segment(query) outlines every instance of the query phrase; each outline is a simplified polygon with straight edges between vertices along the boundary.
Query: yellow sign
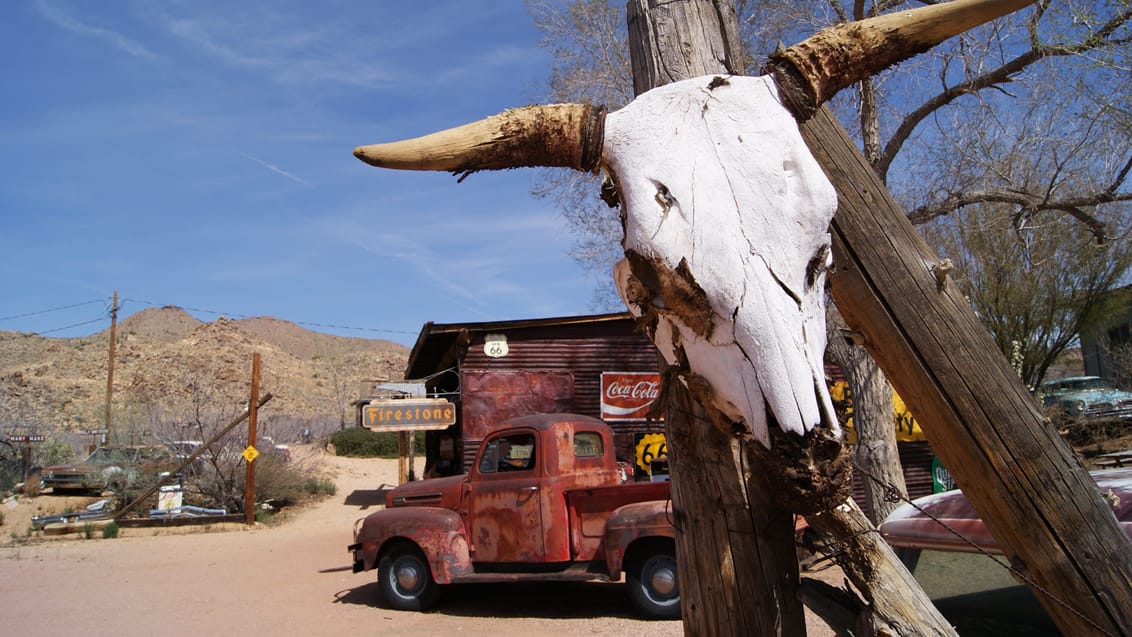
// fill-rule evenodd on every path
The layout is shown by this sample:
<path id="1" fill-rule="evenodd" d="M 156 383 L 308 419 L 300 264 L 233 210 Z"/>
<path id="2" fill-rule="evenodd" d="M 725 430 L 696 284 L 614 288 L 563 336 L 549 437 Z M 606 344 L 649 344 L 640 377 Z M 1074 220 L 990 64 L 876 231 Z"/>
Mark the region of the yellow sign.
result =
<path id="1" fill-rule="evenodd" d="M 922 430 L 902 400 L 894 391 L 893 396 L 893 411 L 897 442 L 913 442 L 926 441 L 927 439 Z M 847 434 L 846 439 L 849 444 L 856 444 L 856 433 L 853 422 L 853 405 L 847 382 L 843 381 L 838 381 L 830 387 L 830 393 L 836 407 L 848 415 L 846 423 Z"/>
<path id="2" fill-rule="evenodd" d="M 456 405 L 445 399 L 435 398 L 433 399 L 398 399 L 376 400 L 363 407 L 363 426 L 374 431 L 442 430 L 456 422 Z"/>
<path id="3" fill-rule="evenodd" d="M 245 458 L 247 462 L 251 463 L 260 455 L 258 451 L 254 446 L 250 445 L 244 449 L 241 455 Z"/>
<path id="4" fill-rule="evenodd" d="M 637 443 L 635 448 L 636 454 L 636 464 L 640 469 L 651 473 L 651 462 L 659 458 L 666 458 L 667 454 L 666 439 L 664 433 L 649 433 L 641 436 Z"/>

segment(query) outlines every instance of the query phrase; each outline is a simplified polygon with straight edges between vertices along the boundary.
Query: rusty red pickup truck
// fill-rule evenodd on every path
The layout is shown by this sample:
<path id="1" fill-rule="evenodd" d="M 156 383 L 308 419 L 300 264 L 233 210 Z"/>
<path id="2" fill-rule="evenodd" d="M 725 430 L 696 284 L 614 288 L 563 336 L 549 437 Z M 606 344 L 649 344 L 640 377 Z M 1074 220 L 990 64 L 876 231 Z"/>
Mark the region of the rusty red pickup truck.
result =
<path id="1" fill-rule="evenodd" d="M 483 441 L 468 474 L 405 483 L 387 493 L 385 508 L 355 522 L 354 543 L 347 548 L 354 555 L 354 573 L 376 569 L 380 589 L 390 607 L 402 610 L 425 610 L 436 604 L 442 585 L 452 583 L 537 581 L 619 580 L 624 571 L 629 596 L 635 607 L 646 617 L 672 619 L 680 617 L 679 588 L 668 482 L 622 483 L 614 451 L 611 430 L 602 420 L 576 414 L 543 414 L 508 419 Z"/>

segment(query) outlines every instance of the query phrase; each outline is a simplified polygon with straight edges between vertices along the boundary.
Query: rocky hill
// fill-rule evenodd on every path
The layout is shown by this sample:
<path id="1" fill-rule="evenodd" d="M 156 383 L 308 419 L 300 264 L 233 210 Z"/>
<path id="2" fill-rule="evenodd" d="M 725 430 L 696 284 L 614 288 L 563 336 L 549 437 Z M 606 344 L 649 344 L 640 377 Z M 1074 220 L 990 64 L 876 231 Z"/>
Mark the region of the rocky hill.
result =
<path id="1" fill-rule="evenodd" d="M 261 412 L 261 419 L 319 431 L 337 427 L 342 417 L 352 423 L 351 401 L 358 398 L 366 380 L 400 378 L 408 357 L 408 348 L 390 341 L 336 336 L 310 331 L 292 323 L 268 317 L 202 322 L 176 306 L 139 311 L 118 323 L 114 378 L 112 420 L 115 428 L 149 429 L 193 425 L 207 429 L 239 412 L 249 397 L 253 352 L 261 356 L 261 394 L 270 393 L 275 397 Z M 0 331 L 0 427 L 5 431 L 73 432 L 103 427 L 107 386 L 109 329 L 83 338 L 47 338 L 36 335 Z"/>

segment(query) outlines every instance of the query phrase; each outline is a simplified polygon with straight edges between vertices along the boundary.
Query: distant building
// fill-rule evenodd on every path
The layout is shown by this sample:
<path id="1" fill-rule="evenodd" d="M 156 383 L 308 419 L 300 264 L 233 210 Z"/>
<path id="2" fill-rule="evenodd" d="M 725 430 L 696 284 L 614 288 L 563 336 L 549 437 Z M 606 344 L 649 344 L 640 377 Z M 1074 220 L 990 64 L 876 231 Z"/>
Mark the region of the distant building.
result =
<path id="1" fill-rule="evenodd" d="M 428 395 L 446 397 L 458 405 L 457 422 L 449 431 L 428 433 L 426 440 L 426 470 L 444 453 L 452 453 L 458 465 L 464 469 L 474 456 L 481 441 L 504 419 L 534 413 L 571 412 L 605 419 L 614 431 L 618 458 L 629 463 L 635 456 L 634 439 L 638 433 L 663 431 L 663 423 L 649 423 L 645 414 L 659 384 L 657 352 L 649 339 L 637 329 L 636 322 L 627 313 L 455 324 L 425 323 L 407 361 L 405 378 L 425 380 Z M 618 414 L 610 412 L 610 402 L 603 396 L 618 379 L 634 379 L 640 383 L 638 396 L 645 408 Z"/>
<path id="2" fill-rule="evenodd" d="M 1110 299 L 1113 308 L 1109 318 L 1097 326 L 1083 331 L 1080 337 L 1085 374 L 1104 378 L 1120 388 L 1132 388 L 1132 285 L 1112 291 Z"/>

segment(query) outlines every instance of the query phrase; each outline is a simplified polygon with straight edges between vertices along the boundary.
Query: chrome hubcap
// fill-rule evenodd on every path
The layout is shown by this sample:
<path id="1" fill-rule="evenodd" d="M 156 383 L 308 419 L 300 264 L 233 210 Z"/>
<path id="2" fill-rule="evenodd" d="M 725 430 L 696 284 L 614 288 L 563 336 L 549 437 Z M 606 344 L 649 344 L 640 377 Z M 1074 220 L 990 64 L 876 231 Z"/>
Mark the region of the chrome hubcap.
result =
<path id="1" fill-rule="evenodd" d="M 650 586 L 657 595 L 664 596 L 668 596 L 672 594 L 676 587 L 676 574 L 669 568 L 662 567 L 654 570 L 650 579 Z"/>
<path id="2" fill-rule="evenodd" d="M 401 590 L 410 591 L 416 588 L 420 580 L 420 574 L 415 564 L 407 561 L 397 565 L 395 572 L 396 583 Z"/>

